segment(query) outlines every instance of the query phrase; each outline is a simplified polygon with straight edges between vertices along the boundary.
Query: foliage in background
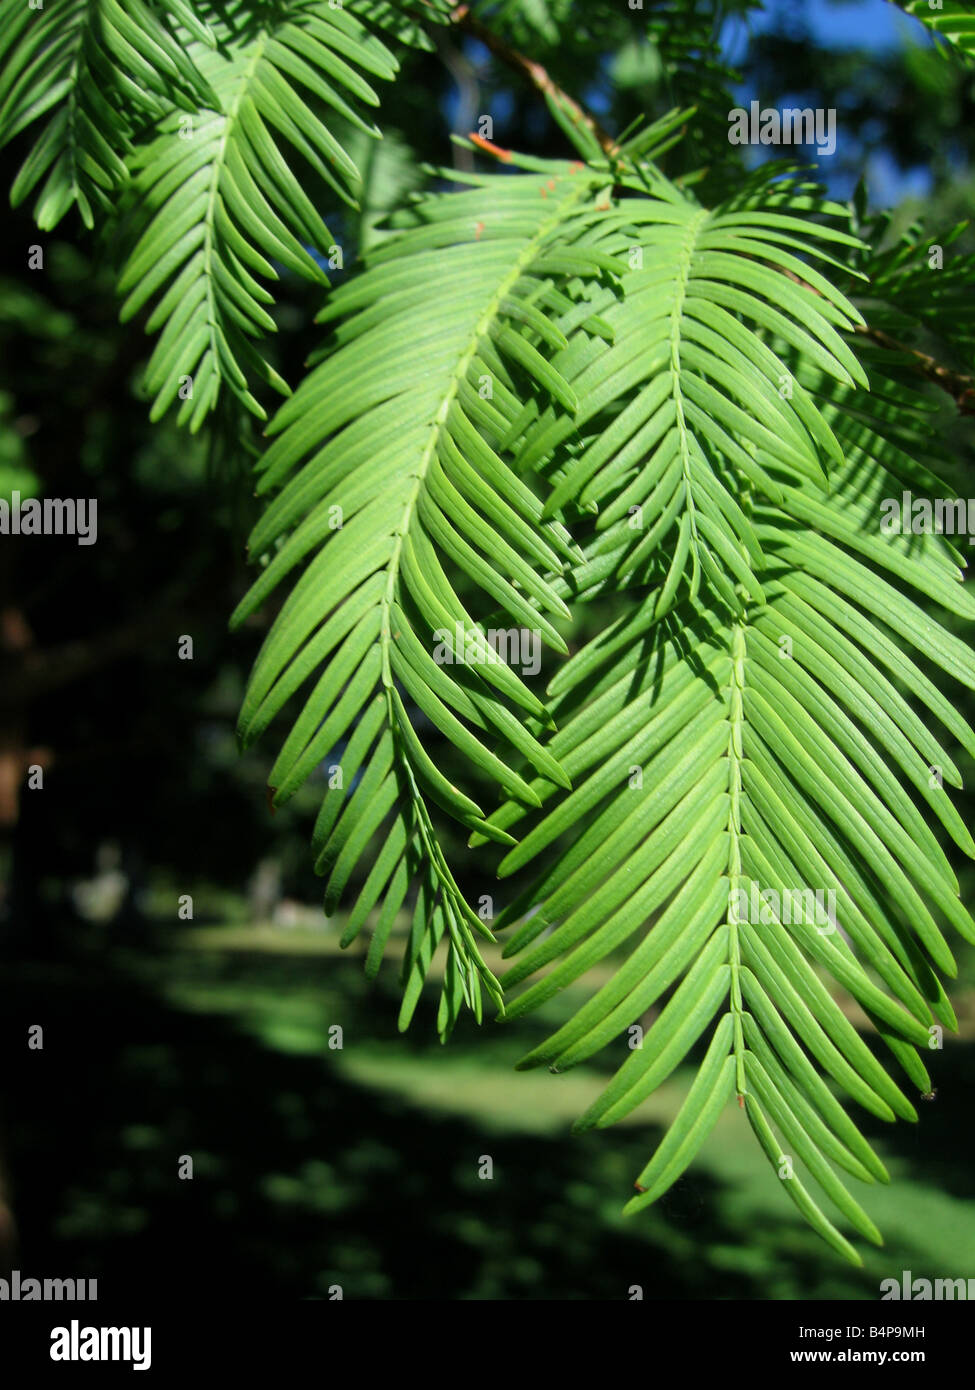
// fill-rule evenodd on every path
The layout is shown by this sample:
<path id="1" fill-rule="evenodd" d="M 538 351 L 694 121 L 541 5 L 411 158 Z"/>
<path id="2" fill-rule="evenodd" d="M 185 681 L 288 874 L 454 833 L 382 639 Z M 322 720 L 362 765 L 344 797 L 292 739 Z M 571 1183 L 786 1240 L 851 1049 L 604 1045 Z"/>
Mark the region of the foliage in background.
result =
<path id="1" fill-rule="evenodd" d="M 255 665 L 239 728 L 248 743 L 306 687 L 269 782 L 280 805 L 322 766 L 335 766 L 312 836 L 330 907 L 356 881 L 345 941 L 373 922 L 368 969 L 376 970 L 398 911 L 410 902 L 401 1023 L 408 1022 L 439 946 L 447 951 L 437 1026 L 446 1037 L 466 1002 L 479 1019 L 483 986 L 516 1017 L 606 963 L 600 984 L 523 1063 L 563 1070 L 608 1045 L 656 1008 L 651 1028 L 581 1123 L 605 1125 L 630 1113 L 707 1038 L 695 1084 L 640 1181 L 634 1210 L 655 1201 L 683 1171 L 735 1095 L 791 1199 L 819 1233 L 853 1263 L 860 1258 L 791 1165 L 865 1238 L 880 1235 L 835 1172 L 883 1182 L 886 1169 L 836 1098 L 836 1088 L 884 1121 L 917 1113 L 823 983 L 829 976 L 856 1000 L 912 1086 L 927 1094 L 929 1029 L 956 1023 L 939 977 L 957 970 L 945 928 L 975 940 L 945 843 L 971 856 L 975 846 L 946 788 L 962 784 L 956 746 L 975 757 L 975 734 L 942 687 L 944 677 L 975 689 L 975 660 L 953 628 L 975 610 L 960 582 L 961 553 L 946 537 L 881 535 L 879 501 L 904 490 L 949 497 L 932 439 L 968 447 L 944 397 L 967 414 L 971 362 L 969 260 L 932 272 L 923 230 L 892 228 L 858 197 L 847 207 L 785 165 L 748 170 L 724 137 L 735 75 L 720 57 L 721 21 L 756 7 L 667 4 L 621 15 L 619 6 L 473 6 L 280 0 L 262 5 L 67 1 L 9 15 L 1 32 L 0 137 L 33 139 L 12 190 L 49 232 L 75 204 L 117 273 L 124 320 L 143 312 L 156 341 L 144 380 L 157 419 L 179 398 L 177 420 L 197 431 L 214 412 L 223 441 L 246 429 L 239 407 L 265 419 L 268 390 L 290 390 L 267 348 L 279 279 L 326 287 L 323 342 L 293 395 L 270 421 L 258 489 L 273 496 L 250 540 L 265 569 L 237 614 L 246 620 L 287 576 L 293 579 Z M 479 132 L 425 197 L 409 141 L 366 155 L 378 132 L 367 112 L 460 32 L 532 81 L 555 148 L 518 155 Z M 492 935 L 460 885 L 441 811 L 483 842 L 506 845 L 499 872 L 533 871 L 493 925 L 517 960 L 498 985 L 474 937 Z M 436 632 L 456 630 L 485 657 L 485 631 L 500 624 L 539 628 L 553 652 L 567 655 L 566 624 L 593 605 L 589 639 L 534 690 L 505 663 L 432 660 Z M 842 934 L 776 916 L 742 922 L 730 906 L 752 887 L 835 891 Z M 615 58 L 580 86 L 564 76 L 593 45 Z M 956 4 L 938 32 L 965 50 L 971 10 Z M 471 172 L 476 147 L 502 170 Z"/>

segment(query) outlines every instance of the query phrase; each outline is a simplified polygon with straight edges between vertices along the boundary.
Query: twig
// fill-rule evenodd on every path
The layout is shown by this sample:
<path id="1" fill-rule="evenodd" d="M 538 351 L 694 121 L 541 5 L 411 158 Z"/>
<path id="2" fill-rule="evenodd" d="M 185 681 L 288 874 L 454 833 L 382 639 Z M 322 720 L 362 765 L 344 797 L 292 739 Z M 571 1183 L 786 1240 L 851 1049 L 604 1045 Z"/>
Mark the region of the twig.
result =
<path id="1" fill-rule="evenodd" d="M 469 128 L 477 112 L 479 85 L 475 68 L 465 55 L 445 38 L 442 30 L 438 30 L 434 36 L 441 59 L 450 72 L 456 84 L 458 93 L 458 110 L 455 130 L 462 132 Z M 470 173 L 474 167 L 473 153 L 467 148 L 456 144 L 453 150 L 454 165 L 457 170 Z"/>
<path id="2" fill-rule="evenodd" d="M 593 135 L 605 153 L 612 158 L 619 153 L 619 145 L 594 116 L 563 90 L 550 76 L 544 66 L 519 51 L 475 17 L 467 4 L 460 4 L 452 11 L 449 18 L 452 25 L 482 43 L 495 57 L 522 76 L 538 91 L 549 96 L 563 107 L 577 124 L 585 126 Z M 930 355 L 901 343 L 882 330 L 866 325 L 858 326 L 856 331 L 888 350 L 899 352 L 912 360 L 916 371 L 953 397 L 961 415 L 975 415 L 975 377 L 958 372 L 939 363 Z M 818 295 L 819 291 L 788 269 L 773 266 L 798 284 Z M 510 158 L 510 153 L 492 145 L 490 141 L 478 139 L 477 143 L 501 159 Z"/>
<path id="3" fill-rule="evenodd" d="M 911 364 L 917 372 L 951 396 L 961 415 L 975 415 L 975 377 L 944 366 L 927 353 L 904 344 L 883 330 L 865 323 L 854 328 L 856 332 L 887 350 L 901 354 L 912 360 Z M 798 285 L 819 297 L 820 291 L 805 281 L 794 271 L 764 262 L 777 270 Z"/>
<path id="4" fill-rule="evenodd" d="M 857 326 L 857 331 L 883 348 L 903 354 L 911 358 L 914 369 L 953 398 L 961 414 L 975 416 L 975 377 L 956 371 L 941 364 L 934 358 L 921 350 L 907 346 L 882 330 L 868 325 Z"/>
<path id="5" fill-rule="evenodd" d="M 613 136 L 605 130 L 596 118 L 563 90 L 551 77 L 543 65 L 523 54 L 486 26 L 471 13 L 469 5 L 462 4 L 450 13 L 450 21 L 458 29 L 481 42 L 496 58 L 521 75 L 538 91 L 549 96 L 567 112 L 575 123 L 587 128 L 607 155 L 614 156 L 618 153 L 618 147 Z"/>

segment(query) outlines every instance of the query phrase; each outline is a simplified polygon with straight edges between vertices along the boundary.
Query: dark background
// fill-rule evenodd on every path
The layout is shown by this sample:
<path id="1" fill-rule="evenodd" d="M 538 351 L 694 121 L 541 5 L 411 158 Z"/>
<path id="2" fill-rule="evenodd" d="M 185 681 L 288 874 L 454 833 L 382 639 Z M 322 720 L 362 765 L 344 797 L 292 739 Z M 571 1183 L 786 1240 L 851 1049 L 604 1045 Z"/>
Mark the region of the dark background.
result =
<path id="1" fill-rule="evenodd" d="M 620 1058 L 608 1055 L 565 1076 L 512 1073 L 513 1062 L 550 1028 L 547 1012 L 513 1030 L 463 1021 L 447 1050 L 437 1044 L 429 1002 L 405 1038 L 397 1036 L 395 966 L 370 987 L 357 952 L 339 952 L 340 920 L 325 921 L 306 846 L 320 791 L 313 782 L 272 818 L 263 791 L 276 737 L 239 757 L 233 731 L 244 680 L 272 611 L 231 637 L 226 618 L 248 584 L 244 539 L 256 513 L 243 446 L 217 455 L 167 422 L 151 427 L 139 382 L 149 343 L 139 323 L 121 326 L 104 250 L 72 217 L 43 237 L 23 209 L 0 218 L 0 487 L 98 499 L 98 544 L 84 548 L 68 537 L 0 538 L 0 871 L 0 1263 L 34 1276 L 98 1277 L 100 1297 L 325 1296 L 338 1283 L 347 1298 L 625 1298 L 634 1283 L 650 1298 L 876 1298 L 884 1276 L 968 1277 L 975 1243 L 970 1147 L 975 1025 L 975 953 L 964 947 L 954 999 L 962 1030 L 928 1059 L 938 1092 L 915 1127 L 860 1120 L 887 1160 L 895 1182 L 863 1198 L 888 1240 L 860 1272 L 841 1265 L 793 1213 L 738 1114 L 726 1114 L 693 1170 L 652 1210 L 625 1222 L 619 1209 L 689 1080 L 681 1072 L 624 1126 L 576 1138 L 567 1131 Z M 696 166 L 726 126 L 722 84 L 742 103 L 835 105 L 841 143 L 822 171 L 836 197 L 847 198 L 865 170 L 872 201 L 947 227 L 972 207 L 973 78 L 939 62 L 922 30 L 884 2 L 728 8 L 721 49 L 741 78 L 703 69 L 698 31 L 662 6 L 576 5 L 586 19 L 549 27 L 563 0 L 494 6 L 508 35 L 618 131 L 637 115 L 719 93 L 666 166 L 674 175 Z M 490 112 L 498 144 L 563 157 L 566 143 L 538 98 L 472 42 L 450 37 L 406 59 L 406 77 L 383 94 L 384 160 L 362 221 L 329 212 L 350 266 L 381 211 L 418 182 L 417 162 L 464 163 L 447 138 Z M 316 291 L 284 278 L 276 363 L 291 382 L 318 341 Z M 484 871 L 454 845 L 460 887 L 483 892 Z M 25 149 L 20 143 L 0 155 L 0 185 L 8 188 Z M 26 764 L 44 765 L 44 790 L 25 789 Z M 44 271 L 27 271 L 27 247 L 44 244 Z M 44 1027 L 44 1050 L 27 1050 L 29 1026 Z M 176 916 L 182 894 L 193 895 L 193 921 Z M 193 1157 L 193 1181 L 177 1178 L 181 1156 Z M 177 657 L 181 636 L 193 636 L 193 660 Z M 477 1177 L 482 1155 L 493 1158 L 494 1180 Z M 328 1046 L 333 1025 L 343 1028 L 343 1049 Z M 974 874 L 957 866 L 969 901 Z"/>

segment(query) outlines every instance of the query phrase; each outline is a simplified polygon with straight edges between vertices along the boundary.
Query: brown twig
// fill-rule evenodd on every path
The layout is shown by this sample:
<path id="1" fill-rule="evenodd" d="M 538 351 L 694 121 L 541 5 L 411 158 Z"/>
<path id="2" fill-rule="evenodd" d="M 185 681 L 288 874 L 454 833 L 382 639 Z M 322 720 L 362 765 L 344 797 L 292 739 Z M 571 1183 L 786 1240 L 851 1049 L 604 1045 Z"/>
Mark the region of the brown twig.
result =
<path id="1" fill-rule="evenodd" d="M 962 415 L 975 415 L 975 377 L 956 371 L 941 364 L 933 357 L 919 349 L 908 346 L 884 331 L 865 323 L 855 327 L 856 332 L 887 350 L 901 354 L 910 359 L 915 371 L 950 395 Z M 819 297 L 821 292 L 805 281 L 794 271 L 763 262 L 784 275 L 798 285 Z"/>
<path id="2" fill-rule="evenodd" d="M 496 58 L 525 78 L 534 88 L 559 104 L 575 123 L 589 130 L 605 153 L 613 158 L 619 149 L 613 136 L 605 130 L 596 118 L 563 90 L 551 77 L 543 65 L 523 54 L 486 26 L 471 13 L 469 5 L 461 4 L 450 13 L 450 21 L 458 29 L 481 42 Z"/>
<path id="3" fill-rule="evenodd" d="M 460 4 L 449 14 L 450 22 L 458 29 L 481 42 L 495 57 L 525 78 L 537 91 L 548 95 L 560 105 L 575 122 L 589 130 L 607 155 L 614 158 L 619 152 L 619 146 L 593 115 L 555 83 L 543 65 L 517 50 L 473 15 L 468 4 Z M 939 363 L 930 355 L 901 343 L 882 330 L 866 325 L 858 325 L 856 331 L 888 350 L 898 352 L 911 359 L 917 372 L 953 397 L 961 415 L 975 415 L 975 377 L 958 372 Z M 510 153 L 473 134 L 471 139 L 500 159 L 511 159 Z M 790 270 L 777 266 L 770 266 L 818 296 L 818 291 Z"/>
<path id="4" fill-rule="evenodd" d="M 916 371 L 951 396 L 954 400 L 961 414 L 975 416 L 975 377 L 944 366 L 931 356 L 918 349 L 905 345 L 881 329 L 865 324 L 855 330 L 885 349 L 903 354 L 910 358 Z"/>

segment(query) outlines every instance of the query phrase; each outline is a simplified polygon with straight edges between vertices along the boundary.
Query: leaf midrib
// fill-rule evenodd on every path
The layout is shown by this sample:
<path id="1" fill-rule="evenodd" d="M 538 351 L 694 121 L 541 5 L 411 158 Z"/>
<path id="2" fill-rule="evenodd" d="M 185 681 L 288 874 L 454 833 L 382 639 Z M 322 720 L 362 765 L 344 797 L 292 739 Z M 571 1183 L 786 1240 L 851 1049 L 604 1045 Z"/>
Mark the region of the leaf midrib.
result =
<path id="1" fill-rule="evenodd" d="M 204 222 L 204 271 L 207 288 L 207 322 L 209 330 L 209 350 L 213 356 L 213 368 L 219 382 L 221 376 L 219 352 L 216 336 L 218 326 L 212 260 L 214 252 L 216 199 L 219 195 L 221 178 L 228 140 L 242 99 L 260 61 L 269 36 L 267 25 L 261 27 L 258 35 L 255 39 L 253 51 L 237 85 L 237 89 L 230 107 L 224 113 L 224 124 L 218 148 L 214 158 Z"/>
<path id="2" fill-rule="evenodd" d="M 688 222 L 679 262 L 670 317 L 671 373 L 683 479 L 694 557 L 695 573 L 698 565 L 697 552 L 698 540 L 690 464 L 690 453 L 688 441 L 688 427 L 685 419 L 681 383 L 681 322 L 695 244 L 700 228 L 710 215 L 708 209 L 701 209 Z"/>
<path id="3" fill-rule="evenodd" d="M 592 183 L 580 182 L 529 240 L 506 275 L 502 278 L 477 322 L 468 345 L 457 361 L 443 399 L 433 420 L 395 536 L 394 546 L 387 565 L 387 580 L 381 603 L 381 675 L 386 701 L 388 726 L 394 733 L 396 749 L 408 779 L 417 815 L 418 829 L 428 848 L 429 862 L 443 891 L 452 897 L 457 891 L 449 876 L 445 875 L 436 854 L 430 854 L 428 812 L 412 766 L 402 746 L 393 699 L 394 685 L 390 657 L 392 639 L 391 612 L 396 596 L 403 542 L 412 525 L 423 486 L 451 407 L 476 353 L 498 315 L 500 305 L 536 257 L 539 248 L 573 208 L 592 191 Z"/>
<path id="4" fill-rule="evenodd" d="M 395 533 L 396 538 L 387 568 L 387 582 L 382 601 L 383 612 L 380 639 L 382 646 L 382 679 L 387 690 L 392 689 L 393 681 L 389 658 L 391 638 L 391 608 L 395 598 L 403 541 L 411 528 L 419 499 L 443 426 L 469 367 L 483 340 L 488 337 L 491 323 L 497 318 L 500 304 L 536 257 L 540 246 L 580 200 L 591 191 L 591 183 L 582 183 L 559 206 L 552 216 L 543 223 L 525 246 L 512 267 L 499 283 L 476 324 L 469 343 L 459 358 L 442 401 L 431 424 L 429 435 L 414 475 L 414 482 Z"/>

